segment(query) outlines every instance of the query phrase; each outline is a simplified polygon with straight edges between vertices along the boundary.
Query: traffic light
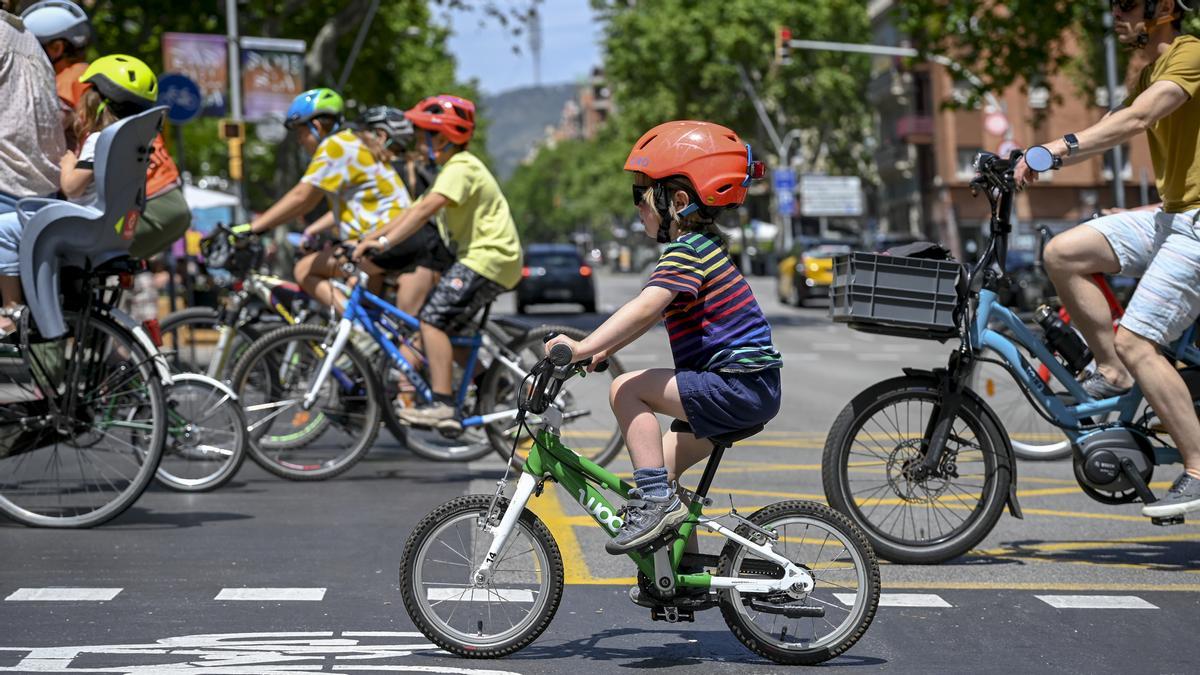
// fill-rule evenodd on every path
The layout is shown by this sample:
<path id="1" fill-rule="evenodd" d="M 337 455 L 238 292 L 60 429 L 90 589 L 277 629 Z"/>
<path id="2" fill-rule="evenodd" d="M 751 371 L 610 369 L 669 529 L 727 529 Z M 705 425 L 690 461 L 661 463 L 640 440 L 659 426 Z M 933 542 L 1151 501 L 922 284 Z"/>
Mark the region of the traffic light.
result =
<path id="1" fill-rule="evenodd" d="M 775 50 L 775 65 L 787 65 L 791 63 L 790 54 L 790 43 L 792 36 L 791 30 L 780 26 L 776 31 Z"/>

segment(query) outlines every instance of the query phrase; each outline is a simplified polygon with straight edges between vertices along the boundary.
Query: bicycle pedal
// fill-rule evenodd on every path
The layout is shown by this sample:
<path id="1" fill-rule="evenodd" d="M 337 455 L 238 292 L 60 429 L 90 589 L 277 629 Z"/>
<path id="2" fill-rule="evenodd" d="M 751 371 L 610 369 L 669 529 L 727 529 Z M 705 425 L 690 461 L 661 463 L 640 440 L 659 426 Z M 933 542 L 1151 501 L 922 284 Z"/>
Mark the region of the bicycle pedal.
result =
<path id="1" fill-rule="evenodd" d="M 1185 523 L 1185 517 L 1181 515 L 1179 516 L 1157 517 L 1151 518 L 1151 523 L 1156 526 L 1164 526 L 1162 527 L 1177 525 L 1181 525 Z"/>
<path id="2" fill-rule="evenodd" d="M 463 434 L 464 428 L 459 420 L 443 420 L 434 425 L 434 429 L 445 438 L 455 439 Z"/>
<path id="3" fill-rule="evenodd" d="M 677 536 L 677 532 L 674 528 L 670 528 L 662 533 L 655 539 L 637 550 L 640 554 L 647 555 L 651 555 L 656 551 L 673 542 Z"/>
<path id="4" fill-rule="evenodd" d="M 682 609 L 672 606 L 660 606 L 651 609 L 651 618 L 655 621 L 665 621 L 669 623 L 688 622 L 694 622 L 694 612 L 689 609 Z"/>

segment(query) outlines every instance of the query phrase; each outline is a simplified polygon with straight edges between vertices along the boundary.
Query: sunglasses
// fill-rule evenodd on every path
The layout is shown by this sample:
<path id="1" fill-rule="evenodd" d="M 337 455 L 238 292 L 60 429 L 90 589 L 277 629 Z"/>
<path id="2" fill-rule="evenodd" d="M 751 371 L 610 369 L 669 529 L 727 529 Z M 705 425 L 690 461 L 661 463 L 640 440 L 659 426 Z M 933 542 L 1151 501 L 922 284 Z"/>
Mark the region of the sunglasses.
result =
<path id="1" fill-rule="evenodd" d="M 1129 12 L 1143 4 L 1143 0 L 1110 0 L 1110 9 L 1117 8 L 1124 12 Z"/>
<path id="2" fill-rule="evenodd" d="M 655 186 L 646 186 L 632 185 L 632 193 L 633 203 L 635 207 L 642 205 L 644 202 L 646 193 L 653 190 Z"/>

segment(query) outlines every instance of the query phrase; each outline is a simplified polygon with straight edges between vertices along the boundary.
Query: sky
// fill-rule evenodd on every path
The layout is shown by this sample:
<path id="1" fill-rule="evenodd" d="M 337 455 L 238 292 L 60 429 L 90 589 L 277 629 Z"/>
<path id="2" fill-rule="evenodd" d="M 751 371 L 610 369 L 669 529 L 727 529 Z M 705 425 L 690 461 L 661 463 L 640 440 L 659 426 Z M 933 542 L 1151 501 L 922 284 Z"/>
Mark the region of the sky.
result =
<path id="1" fill-rule="evenodd" d="M 483 93 L 492 94 L 534 84 L 534 69 L 526 37 L 514 38 L 492 20 L 479 27 L 479 13 L 451 12 L 449 16 L 453 33 L 449 45 L 458 62 L 458 76 L 462 79 L 478 78 Z M 588 74 L 593 66 L 600 64 L 600 25 L 595 22 L 587 0 L 543 0 L 540 5 L 542 28 L 541 84 L 554 84 L 577 81 Z M 511 47 L 515 44 L 521 47 L 521 54 L 514 54 Z"/>

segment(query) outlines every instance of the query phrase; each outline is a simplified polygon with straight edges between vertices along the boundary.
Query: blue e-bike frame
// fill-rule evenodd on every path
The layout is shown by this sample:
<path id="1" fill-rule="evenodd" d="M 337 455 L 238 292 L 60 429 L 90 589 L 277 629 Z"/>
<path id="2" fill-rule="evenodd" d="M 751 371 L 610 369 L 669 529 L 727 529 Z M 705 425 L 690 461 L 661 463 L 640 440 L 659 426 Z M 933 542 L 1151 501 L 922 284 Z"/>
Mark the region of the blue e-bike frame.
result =
<path id="1" fill-rule="evenodd" d="M 1048 415 L 1058 423 L 1073 442 L 1093 429 L 1088 418 L 1113 412 L 1118 412 L 1118 424 L 1133 423 L 1143 398 L 1140 387 L 1136 386 L 1122 396 L 1096 400 L 1088 396 L 1074 376 L 1053 356 L 1049 350 L 1012 311 L 1002 305 L 994 291 L 985 288 L 979 291 L 977 309 L 967 337 L 973 353 L 985 347 L 1000 355 L 1010 373 L 1025 390 L 1030 393 Z M 1200 351 L 1195 344 L 1198 324 L 1194 324 L 1166 351 L 1171 357 L 1192 365 L 1200 365 Z M 1033 354 L 1050 372 L 1077 404 L 1069 405 L 1056 395 L 1017 348 L 1018 344 Z M 1155 446 L 1155 464 L 1180 463 L 1181 457 L 1174 447 Z M 1011 332 L 1013 339 L 989 327 L 992 322 L 998 322 Z"/>

